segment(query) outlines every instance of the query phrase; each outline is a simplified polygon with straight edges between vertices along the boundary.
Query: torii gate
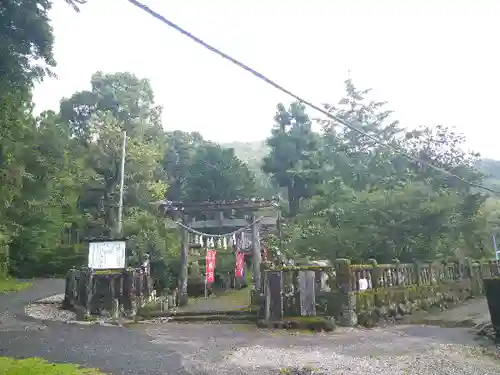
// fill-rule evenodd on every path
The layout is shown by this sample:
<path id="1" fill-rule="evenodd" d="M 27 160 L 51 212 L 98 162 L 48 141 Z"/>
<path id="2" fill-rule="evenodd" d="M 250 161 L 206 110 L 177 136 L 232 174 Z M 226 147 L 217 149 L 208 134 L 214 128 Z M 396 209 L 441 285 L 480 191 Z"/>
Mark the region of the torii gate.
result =
<path id="1" fill-rule="evenodd" d="M 273 210 L 279 206 L 276 200 L 256 199 L 240 199 L 242 200 L 195 202 L 167 201 L 159 202 L 159 206 L 167 214 L 171 215 L 182 224 L 181 271 L 179 275 L 179 306 L 187 305 L 188 253 L 189 253 L 188 230 L 182 228 L 182 226 L 194 229 L 198 231 L 212 230 L 216 228 L 227 229 L 233 230 L 228 232 L 219 233 L 216 235 L 226 235 L 232 233 L 232 231 L 250 226 L 252 231 L 252 257 L 253 279 L 253 287 L 256 293 L 260 294 L 261 282 L 261 261 L 260 230 L 261 226 L 275 226 L 278 219 L 277 217 L 264 217 L 257 219 L 255 211 L 272 208 Z M 223 212 L 229 210 L 246 210 L 252 212 L 252 218 L 250 223 L 244 219 L 227 219 L 223 217 Z M 213 220 L 196 221 L 190 222 L 189 215 L 198 212 L 218 212 L 217 218 Z M 180 225 L 173 222 L 172 228 Z M 206 233 L 207 238 L 214 234 L 212 233 Z"/>

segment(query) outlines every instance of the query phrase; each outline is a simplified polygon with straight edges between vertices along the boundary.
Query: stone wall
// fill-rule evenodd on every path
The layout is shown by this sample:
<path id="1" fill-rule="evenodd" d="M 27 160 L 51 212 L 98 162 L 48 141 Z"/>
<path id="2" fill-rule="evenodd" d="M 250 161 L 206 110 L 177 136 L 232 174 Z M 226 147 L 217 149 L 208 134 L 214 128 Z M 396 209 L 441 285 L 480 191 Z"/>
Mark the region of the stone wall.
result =
<path id="1" fill-rule="evenodd" d="M 353 326 L 359 323 L 366 326 L 372 326 L 383 320 L 393 320 L 412 314 L 417 311 L 428 311 L 432 309 L 445 309 L 464 300 L 483 295 L 484 289 L 482 278 L 496 276 L 500 273 L 495 261 L 476 262 L 470 260 L 451 262 L 415 263 L 403 264 L 396 260 L 389 264 L 378 264 L 374 259 L 363 265 L 354 265 L 347 259 L 337 259 L 333 267 L 311 266 L 302 266 L 272 267 L 265 272 L 263 290 L 268 296 L 262 295 L 261 318 L 276 316 L 286 317 L 306 315 L 303 304 L 304 291 L 300 291 L 300 273 L 315 273 L 316 285 L 313 289 L 315 308 L 306 311 L 314 311 L 314 315 L 322 315 L 334 318 L 338 325 Z M 271 301 L 279 297 L 280 303 Z M 272 284 L 266 280 L 275 279 Z"/>
<path id="2" fill-rule="evenodd" d="M 337 280 L 337 290 L 330 298 L 333 305 L 326 313 L 331 313 L 341 325 L 352 326 L 358 323 L 367 326 L 372 326 L 383 320 L 397 319 L 412 314 L 417 311 L 428 311 L 434 308 L 444 310 L 452 305 L 484 294 L 482 278 L 499 275 L 498 265 L 494 261 L 478 262 L 468 260 L 461 262 L 443 262 L 402 264 L 396 260 L 390 264 L 378 264 L 374 259 L 365 265 L 352 265 L 349 260 L 339 259 L 336 264 Z"/>

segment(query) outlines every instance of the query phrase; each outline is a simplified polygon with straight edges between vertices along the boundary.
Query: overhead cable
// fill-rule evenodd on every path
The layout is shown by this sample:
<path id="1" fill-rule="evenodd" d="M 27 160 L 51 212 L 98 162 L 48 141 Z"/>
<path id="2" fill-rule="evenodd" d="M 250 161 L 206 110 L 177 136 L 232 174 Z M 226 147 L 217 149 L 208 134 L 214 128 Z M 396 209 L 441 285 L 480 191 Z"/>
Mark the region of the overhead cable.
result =
<path id="1" fill-rule="evenodd" d="M 494 190 L 477 183 L 469 181 L 460 176 L 420 158 L 414 156 L 384 141 L 379 139 L 375 136 L 367 133 L 360 128 L 339 117 L 332 114 L 326 111 L 322 108 L 303 98 L 243 63 L 204 41 L 168 19 L 144 4 L 136 0 L 125 0 L 139 8 L 163 23 L 179 32 L 205 48 L 245 70 L 270 85 L 300 102 L 321 113 L 329 118 L 346 127 L 371 140 L 387 149 L 392 151 L 406 158 L 411 161 L 419 163 L 439 172 L 454 178 L 470 186 L 484 190 L 500 196 L 500 192 Z"/>

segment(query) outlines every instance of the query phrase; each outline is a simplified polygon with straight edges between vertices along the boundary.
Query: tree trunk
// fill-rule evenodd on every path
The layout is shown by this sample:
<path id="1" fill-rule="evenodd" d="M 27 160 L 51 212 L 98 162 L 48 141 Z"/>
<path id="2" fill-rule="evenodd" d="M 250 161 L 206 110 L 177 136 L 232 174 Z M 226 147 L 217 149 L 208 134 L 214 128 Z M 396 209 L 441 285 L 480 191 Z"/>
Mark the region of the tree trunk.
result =
<path id="1" fill-rule="evenodd" d="M 295 217 L 299 212 L 299 198 L 296 193 L 296 189 L 292 186 L 288 186 L 288 198 L 289 214 L 291 217 Z"/>

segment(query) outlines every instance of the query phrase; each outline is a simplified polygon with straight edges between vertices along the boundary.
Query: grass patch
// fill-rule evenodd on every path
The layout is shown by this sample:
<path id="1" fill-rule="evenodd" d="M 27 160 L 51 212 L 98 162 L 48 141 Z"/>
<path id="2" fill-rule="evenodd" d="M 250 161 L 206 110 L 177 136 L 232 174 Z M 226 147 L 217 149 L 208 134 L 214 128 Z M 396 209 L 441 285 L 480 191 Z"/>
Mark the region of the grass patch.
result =
<path id="1" fill-rule="evenodd" d="M 190 298 L 187 306 L 184 306 L 177 309 L 178 312 L 187 311 L 201 311 L 216 310 L 220 311 L 225 310 L 247 310 L 250 305 L 250 296 L 251 288 L 247 287 L 239 290 L 230 290 L 210 295 L 208 298 L 201 297 L 197 298 Z"/>
<path id="2" fill-rule="evenodd" d="M 0 294 L 3 294 L 11 292 L 15 292 L 23 290 L 31 287 L 33 283 L 22 281 L 20 281 L 8 278 L 9 279 L 0 279 Z"/>
<path id="3" fill-rule="evenodd" d="M 88 369 L 72 364 L 55 364 L 39 358 L 16 359 L 9 357 L 0 357 L 0 375 L 24 375 L 28 374 L 35 375 L 103 375 L 105 374 L 96 369 Z"/>
<path id="4" fill-rule="evenodd" d="M 145 302 L 143 306 L 139 307 L 139 311 L 142 312 L 147 312 L 160 311 L 161 309 L 161 305 L 163 301 L 159 299 L 154 300 Z"/>

